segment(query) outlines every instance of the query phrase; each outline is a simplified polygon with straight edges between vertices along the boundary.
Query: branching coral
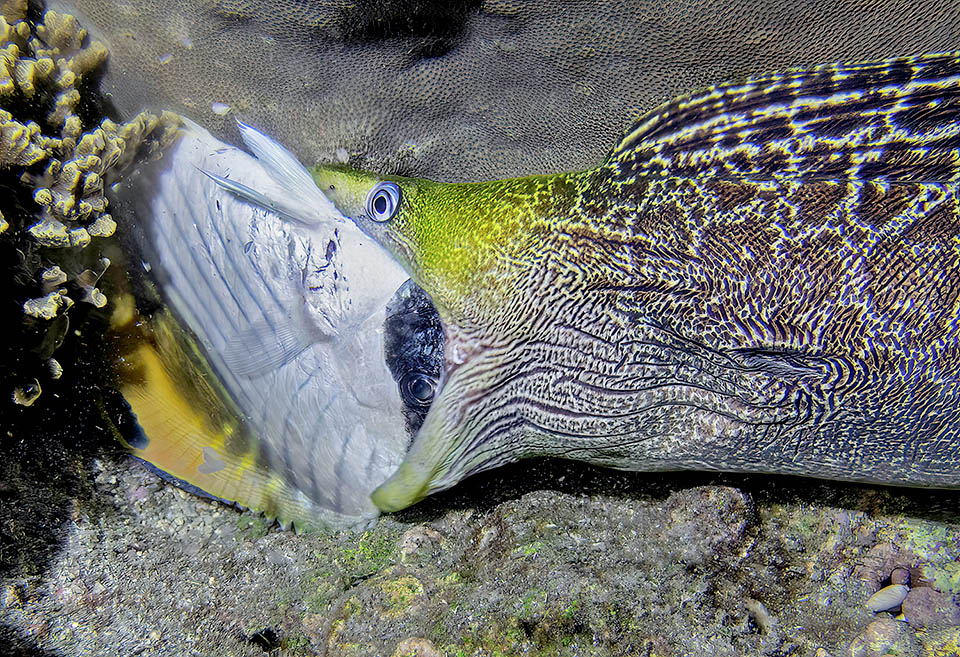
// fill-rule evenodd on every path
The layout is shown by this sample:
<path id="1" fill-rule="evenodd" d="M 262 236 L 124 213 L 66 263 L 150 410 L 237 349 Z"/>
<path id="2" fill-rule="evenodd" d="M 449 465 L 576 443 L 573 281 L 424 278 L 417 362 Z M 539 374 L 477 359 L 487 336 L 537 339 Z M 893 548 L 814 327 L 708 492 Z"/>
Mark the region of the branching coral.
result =
<path id="1" fill-rule="evenodd" d="M 5 383 L 14 401 L 29 405 L 40 395 L 39 378 L 57 378 L 63 369 L 51 356 L 66 336 L 67 312 L 79 306 L 102 308 L 108 300 L 95 284 L 110 263 L 98 250 L 83 250 L 99 238 L 110 238 L 118 226 L 107 210 L 109 203 L 104 190 L 136 159 L 149 156 L 173 141 L 179 120 L 170 112 L 158 116 L 145 112 L 122 124 L 106 117 L 97 96 L 96 81 L 108 57 L 108 50 L 104 44 L 91 40 L 74 16 L 47 10 L 39 22 L 31 22 L 26 0 L 0 1 L 0 187 L 16 190 L 0 203 L 0 246 L 15 270 L 9 272 L 21 311 L 19 338 L 9 349 L 11 356 Z"/>

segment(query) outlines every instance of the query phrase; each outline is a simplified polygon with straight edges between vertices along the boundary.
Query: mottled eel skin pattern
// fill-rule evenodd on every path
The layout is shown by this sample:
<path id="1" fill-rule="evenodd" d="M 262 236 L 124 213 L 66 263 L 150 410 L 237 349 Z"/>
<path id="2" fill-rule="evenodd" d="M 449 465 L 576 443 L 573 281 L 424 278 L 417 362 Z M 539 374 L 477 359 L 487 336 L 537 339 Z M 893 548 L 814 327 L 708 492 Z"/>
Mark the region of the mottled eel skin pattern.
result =
<path id="1" fill-rule="evenodd" d="M 960 208 L 960 59 L 953 53 L 799 70 L 723 85 L 671 102 L 641 118 L 599 168 L 583 172 L 473 184 L 446 184 L 392 177 L 403 193 L 398 213 L 383 224 L 355 212 L 359 226 L 392 251 L 435 302 L 447 328 L 448 374 L 402 469 L 373 495 L 381 509 L 401 508 L 474 472 L 530 455 L 557 455 L 625 469 L 649 470 L 687 468 L 773 472 L 912 485 L 960 486 Z M 350 184 L 337 169 L 318 169 L 314 176 L 319 185 Z"/>

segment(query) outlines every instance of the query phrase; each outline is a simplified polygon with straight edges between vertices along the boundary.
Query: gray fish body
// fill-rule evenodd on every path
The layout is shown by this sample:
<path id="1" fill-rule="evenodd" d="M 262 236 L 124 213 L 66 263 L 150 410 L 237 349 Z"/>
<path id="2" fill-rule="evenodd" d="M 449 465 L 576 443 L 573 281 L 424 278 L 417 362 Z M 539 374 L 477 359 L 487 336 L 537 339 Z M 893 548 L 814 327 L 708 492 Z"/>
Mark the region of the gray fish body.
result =
<path id="1" fill-rule="evenodd" d="M 257 442 L 256 457 L 312 503 L 319 519 L 333 525 L 377 515 L 368 495 L 399 465 L 412 437 L 405 418 L 407 412 L 395 374 L 404 364 L 389 366 L 385 352 L 387 304 L 408 277 L 392 258 L 354 226 L 329 213 L 325 221 L 306 229 L 234 196 L 200 171 L 248 183 L 281 199 L 290 197 L 291 190 L 271 187 L 270 175 L 255 159 L 239 149 L 218 142 L 198 128 L 189 127 L 161 165 L 138 179 L 125 195 L 136 209 L 145 260 L 166 304 L 194 336 L 217 378 L 241 413 L 245 430 Z M 419 337 L 394 330 L 389 339 L 404 352 L 420 353 Z"/>

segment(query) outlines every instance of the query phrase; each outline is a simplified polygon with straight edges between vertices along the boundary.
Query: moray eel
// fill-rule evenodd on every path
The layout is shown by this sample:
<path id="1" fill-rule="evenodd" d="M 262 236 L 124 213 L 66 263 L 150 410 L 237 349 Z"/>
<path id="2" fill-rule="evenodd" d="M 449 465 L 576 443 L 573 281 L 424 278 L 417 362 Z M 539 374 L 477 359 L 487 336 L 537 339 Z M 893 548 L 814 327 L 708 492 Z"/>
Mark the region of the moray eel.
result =
<path id="1" fill-rule="evenodd" d="M 436 398 L 401 465 L 371 496 L 381 510 L 399 510 L 470 475 L 520 458 L 549 455 L 631 470 L 697 469 L 777 473 L 905 485 L 960 487 L 960 58 L 950 53 L 794 70 L 715 87 L 674 100 L 638 119 L 602 164 L 591 170 L 480 183 L 449 184 L 327 167 L 313 169 L 314 182 L 338 209 L 389 251 L 436 304 L 446 335 L 444 366 Z"/>
<path id="2" fill-rule="evenodd" d="M 430 405 L 442 363 L 443 337 L 438 315 L 425 295 L 386 252 L 337 213 L 298 163 L 250 128 L 243 133 L 260 159 L 219 141 L 188 121 L 176 145 L 161 161 L 124 180 L 118 210 L 130 212 L 139 236 L 128 250 L 138 254 L 147 269 L 113 315 L 113 337 L 118 346 L 116 388 L 121 397 L 104 403 L 120 438 L 134 454 L 188 490 L 262 512 L 287 527 L 352 526 L 378 515 L 369 495 L 397 467 Z M 222 177 L 259 186 L 262 209 L 237 199 L 213 180 Z M 314 226 L 295 226 L 290 217 Z"/>

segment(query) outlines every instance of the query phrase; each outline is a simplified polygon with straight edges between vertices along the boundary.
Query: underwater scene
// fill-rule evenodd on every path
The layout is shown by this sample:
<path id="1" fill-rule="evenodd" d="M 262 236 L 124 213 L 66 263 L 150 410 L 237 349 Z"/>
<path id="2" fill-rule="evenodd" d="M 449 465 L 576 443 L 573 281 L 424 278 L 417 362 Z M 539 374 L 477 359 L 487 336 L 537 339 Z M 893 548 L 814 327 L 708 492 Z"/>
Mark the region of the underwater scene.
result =
<path id="1" fill-rule="evenodd" d="M 773 0 L 346 0 L 267 2 L 257 0 L 0 0 L 0 262 L 3 268 L 0 436 L 0 655 L 439 657 L 582 656 L 960 657 L 960 6 L 953 0 L 877 1 Z"/>

